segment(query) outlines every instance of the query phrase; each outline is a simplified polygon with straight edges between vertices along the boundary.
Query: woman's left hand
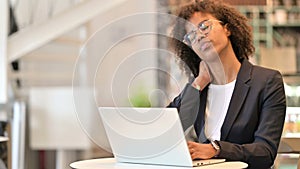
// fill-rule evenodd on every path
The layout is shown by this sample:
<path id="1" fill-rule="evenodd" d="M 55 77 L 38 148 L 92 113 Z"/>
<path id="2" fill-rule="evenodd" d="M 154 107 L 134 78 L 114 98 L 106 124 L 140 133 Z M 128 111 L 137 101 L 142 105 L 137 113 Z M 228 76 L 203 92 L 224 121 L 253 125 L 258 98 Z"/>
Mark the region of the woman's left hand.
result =
<path id="1" fill-rule="evenodd" d="M 205 144 L 199 143 L 188 141 L 188 146 L 190 153 L 191 156 L 193 160 L 196 159 L 209 159 L 215 156 L 216 155 L 216 151 L 211 144 Z"/>

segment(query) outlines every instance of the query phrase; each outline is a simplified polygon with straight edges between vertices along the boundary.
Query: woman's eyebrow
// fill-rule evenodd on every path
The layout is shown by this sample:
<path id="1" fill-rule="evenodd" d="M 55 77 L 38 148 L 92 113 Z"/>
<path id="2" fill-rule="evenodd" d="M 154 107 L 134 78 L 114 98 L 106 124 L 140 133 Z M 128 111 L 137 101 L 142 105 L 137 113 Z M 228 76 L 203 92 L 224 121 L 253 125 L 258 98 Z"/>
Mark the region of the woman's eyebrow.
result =
<path id="1" fill-rule="evenodd" d="M 203 20 L 200 22 L 199 22 L 198 26 L 199 25 L 206 21 L 210 20 L 211 19 L 206 19 L 204 20 Z"/>

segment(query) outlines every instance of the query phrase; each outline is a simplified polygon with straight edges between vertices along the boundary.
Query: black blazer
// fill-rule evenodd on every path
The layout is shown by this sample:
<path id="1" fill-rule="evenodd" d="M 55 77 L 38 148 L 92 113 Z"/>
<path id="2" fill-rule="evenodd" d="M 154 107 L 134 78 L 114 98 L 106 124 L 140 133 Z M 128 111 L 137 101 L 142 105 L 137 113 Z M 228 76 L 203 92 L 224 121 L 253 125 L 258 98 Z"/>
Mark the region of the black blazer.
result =
<path id="1" fill-rule="evenodd" d="M 277 71 L 252 65 L 248 60 L 244 60 L 239 71 L 233 93 L 223 125 L 221 129 L 221 138 L 218 142 L 221 148 L 219 158 L 224 158 L 228 160 L 236 160 L 248 163 L 249 168 L 262 169 L 270 168 L 273 164 L 277 154 L 277 151 L 281 136 L 285 117 L 286 107 L 286 102 L 283 82 L 281 74 Z M 204 122 L 207 91 L 207 87 L 200 92 L 192 87 L 188 83 L 182 93 L 171 102 L 168 107 L 177 107 L 184 129 L 194 124 L 195 129 L 198 135 Z"/>

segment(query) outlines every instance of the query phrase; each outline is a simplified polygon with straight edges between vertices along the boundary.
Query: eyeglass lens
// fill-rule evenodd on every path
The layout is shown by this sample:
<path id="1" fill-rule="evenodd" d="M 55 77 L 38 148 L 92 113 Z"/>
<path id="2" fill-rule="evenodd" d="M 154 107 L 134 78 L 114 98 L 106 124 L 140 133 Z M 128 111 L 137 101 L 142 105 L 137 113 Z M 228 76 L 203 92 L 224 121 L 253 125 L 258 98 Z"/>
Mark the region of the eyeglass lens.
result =
<path id="1" fill-rule="evenodd" d="M 207 35 L 210 31 L 212 26 L 212 22 L 210 20 L 207 20 L 200 22 L 198 26 L 198 29 L 196 30 L 194 30 L 188 33 L 184 36 L 183 42 L 190 46 L 194 43 L 195 43 L 195 42 L 197 38 L 197 34 L 198 30 L 202 35 Z"/>

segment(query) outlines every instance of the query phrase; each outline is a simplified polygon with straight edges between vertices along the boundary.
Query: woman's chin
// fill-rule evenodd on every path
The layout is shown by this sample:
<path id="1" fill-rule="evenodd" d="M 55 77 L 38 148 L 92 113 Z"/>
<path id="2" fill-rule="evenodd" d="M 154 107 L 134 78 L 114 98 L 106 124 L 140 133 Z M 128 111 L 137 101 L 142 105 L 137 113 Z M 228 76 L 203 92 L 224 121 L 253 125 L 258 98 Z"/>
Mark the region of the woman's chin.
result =
<path id="1" fill-rule="evenodd" d="M 195 50 L 194 48 L 194 50 L 199 57 L 203 60 L 206 61 L 210 61 L 212 59 L 216 58 L 216 54 L 217 56 L 218 54 L 212 45 L 209 45 L 204 47 L 202 46 L 201 46 Z"/>

